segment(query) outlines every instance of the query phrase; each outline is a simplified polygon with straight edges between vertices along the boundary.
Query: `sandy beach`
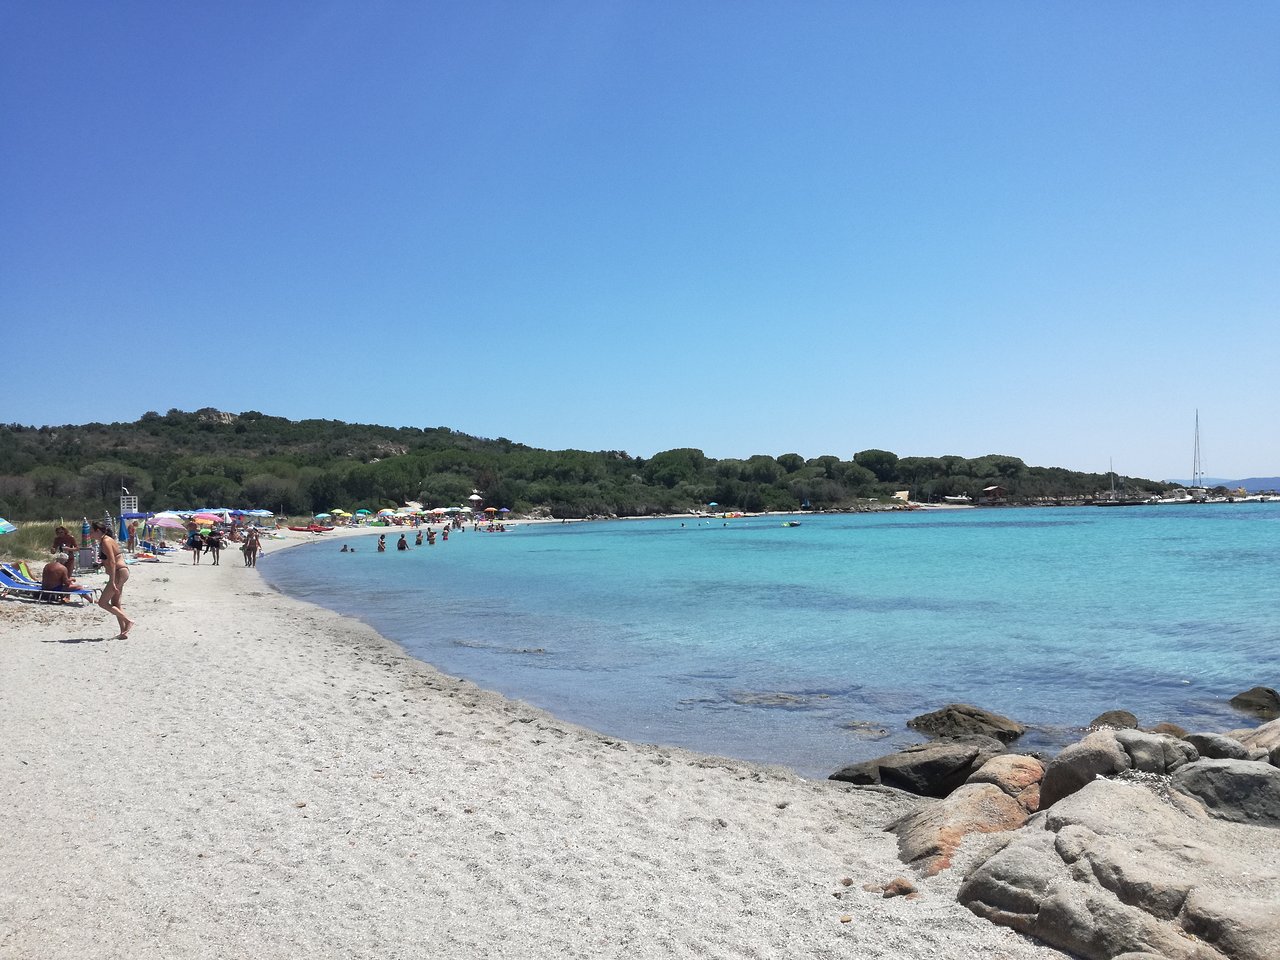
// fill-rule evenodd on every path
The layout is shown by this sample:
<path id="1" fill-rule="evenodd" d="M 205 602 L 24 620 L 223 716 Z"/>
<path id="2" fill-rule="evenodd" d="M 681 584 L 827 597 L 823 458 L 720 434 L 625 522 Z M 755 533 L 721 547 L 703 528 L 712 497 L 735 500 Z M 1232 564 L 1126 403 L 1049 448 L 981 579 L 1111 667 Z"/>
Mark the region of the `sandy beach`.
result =
<path id="1" fill-rule="evenodd" d="M 741 957 L 1046 958 L 1066 956 L 971 915 L 953 900 L 959 871 L 920 881 L 918 898 L 885 898 L 862 888 L 908 874 L 882 825 L 920 801 L 893 791 L 803 780 L 785 770 L 604 737 L 447 676 L 409 657 L 363 624 L 275 593 L 229 549 L 219 567 L 190 565 L 186 555 L 132 568 L 125 606 L 138 625 L 127 641 L 110 640 L 116 623 L 99 608 L 0 601 L 0 810 L 0 958 L 467 957 Z M 286 544 L 270 541 L 262 565 Z"/>

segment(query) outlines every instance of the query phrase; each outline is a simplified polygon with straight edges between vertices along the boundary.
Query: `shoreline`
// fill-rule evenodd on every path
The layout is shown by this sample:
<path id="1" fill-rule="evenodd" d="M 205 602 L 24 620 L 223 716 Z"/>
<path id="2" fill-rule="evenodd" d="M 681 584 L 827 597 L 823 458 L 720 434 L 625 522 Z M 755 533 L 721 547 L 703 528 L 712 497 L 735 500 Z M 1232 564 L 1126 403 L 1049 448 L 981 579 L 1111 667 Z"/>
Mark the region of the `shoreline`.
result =
<path id="1" fill-rule="evenodd" d="M 1065 956 L 977 918 L 953 899 L 960 872 L 923 881 L 919 900 L 885 899 L 860 889 L 907 873 L 883 824 L 923 801 L 895 791 L 805 780 L 785 769 L 606 737 L 438 672 L 360 622 L 275 592 L 231 550 L 218 568 L 173 561 L 134 566 L 125 600 L 138 626 L 127 641 L 108 641 L 114 622 L 99 608 L 1 602 L 0 737 L 5 744 L 3 798 L 12 829 L 0 856 L 0 956 L 86 957 L 395 956 L 430 944 L 438 956 L 539 956 L 825 955 L 836 950 L 860 956 L 1049 958 Z M 266 565 L 274 552 L 311 536 L 267 542 Z"/>

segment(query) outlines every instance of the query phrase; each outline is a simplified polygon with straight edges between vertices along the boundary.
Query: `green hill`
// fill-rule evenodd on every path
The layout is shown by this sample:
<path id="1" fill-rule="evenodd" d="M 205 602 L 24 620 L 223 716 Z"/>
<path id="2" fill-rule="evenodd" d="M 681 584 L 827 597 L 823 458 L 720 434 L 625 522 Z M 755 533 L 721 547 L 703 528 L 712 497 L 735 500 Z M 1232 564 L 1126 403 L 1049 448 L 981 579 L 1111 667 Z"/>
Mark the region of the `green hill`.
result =
<path id="1" fill-rule="evenodd" d="M 145 413 L 137 422 L 37 427 L 0 425 L 0 516 L 27 520 L 98 514 L 115 508 L 123 485 L 149 510 L 205 506 L 262 507 L 294 516 L 337 507 L 374 509 L 416 499 L 430 506 L 460 504 L 476 489 L 488 504 L 567 518 L 685 512 L 716 502 L 721 510 L 849 509 L 904 489 L 923 502 L 964 493 L 976 499 L 984 487 L 1000 485 L 1011 502 L 1088 498 L 1110 487 L 1110 476 L 1028 466 L 1016 457 L 905 457 L 869 448 L 846 458 L 830 455 L 807 460 L 794 453 L 714 460 L 695 449 L 672 449 L 645 459 L 619 451 L 540 450 L 502 438 L 486 440 L 443 428 L 391 427 L 326 420 L 293 421 L 252 411 L 232 414 L 208 408 L 192 412 Z M 1155 493 L 1168 486 L 1154 481 L 1127 480 L 1127 495 Z"/>

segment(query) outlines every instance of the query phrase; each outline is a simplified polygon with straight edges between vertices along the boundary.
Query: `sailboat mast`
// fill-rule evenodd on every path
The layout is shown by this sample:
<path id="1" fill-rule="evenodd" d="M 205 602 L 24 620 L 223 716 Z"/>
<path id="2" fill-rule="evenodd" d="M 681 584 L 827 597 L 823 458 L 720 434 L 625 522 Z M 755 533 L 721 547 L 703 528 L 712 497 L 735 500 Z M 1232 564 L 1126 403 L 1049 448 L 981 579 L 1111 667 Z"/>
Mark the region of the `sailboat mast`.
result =
<path id="1" fill-rule="evenodd" d="M 1203 473 L 1201 461 L 1198 409 L 1197 408 L 1195 418 L 1194 453 L 1192 482 L 1194 487 L 1203 487 Z"/>

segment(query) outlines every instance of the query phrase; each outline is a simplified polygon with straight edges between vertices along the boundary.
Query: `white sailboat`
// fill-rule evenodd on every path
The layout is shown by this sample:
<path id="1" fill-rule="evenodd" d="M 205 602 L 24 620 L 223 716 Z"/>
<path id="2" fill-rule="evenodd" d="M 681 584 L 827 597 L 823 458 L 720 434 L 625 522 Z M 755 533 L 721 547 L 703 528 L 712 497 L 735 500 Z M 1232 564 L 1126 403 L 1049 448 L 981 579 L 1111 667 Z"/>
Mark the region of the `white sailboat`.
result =
<path id="1" fill-rule="evenodd" d="M 1195 426 L 1192 482 L 1187 491 L 1191 499 L 1196 502 L 1205 502 L 1209 496 L 1209 492 L 1204 485 L 1204 477 L 1201 459 L 1199 419 L 1197 408 L 1195 416 Z"/>

